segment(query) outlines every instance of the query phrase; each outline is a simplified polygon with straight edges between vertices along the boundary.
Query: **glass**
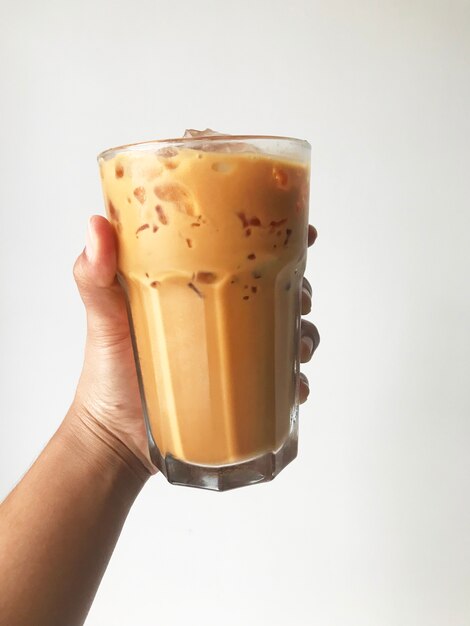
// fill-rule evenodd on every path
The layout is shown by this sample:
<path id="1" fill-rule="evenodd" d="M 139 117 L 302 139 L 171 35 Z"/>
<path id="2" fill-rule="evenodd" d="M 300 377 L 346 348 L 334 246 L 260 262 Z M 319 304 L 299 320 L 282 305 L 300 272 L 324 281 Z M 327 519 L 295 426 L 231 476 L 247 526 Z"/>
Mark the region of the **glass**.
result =
<path id="1" fill-rule="evenodd" d="M 301 286 L 307 251 L 310 146 L 305 140 L 277 137 L 217 135 L 141 143 L 108 150 L 98 157 L 107 214 L 117 233 L 119 279 L 126 293 L 135 358 L 152 460 L 171 483 L 215 490 L 223 490 L 271 480 L 297 455 Z"/>

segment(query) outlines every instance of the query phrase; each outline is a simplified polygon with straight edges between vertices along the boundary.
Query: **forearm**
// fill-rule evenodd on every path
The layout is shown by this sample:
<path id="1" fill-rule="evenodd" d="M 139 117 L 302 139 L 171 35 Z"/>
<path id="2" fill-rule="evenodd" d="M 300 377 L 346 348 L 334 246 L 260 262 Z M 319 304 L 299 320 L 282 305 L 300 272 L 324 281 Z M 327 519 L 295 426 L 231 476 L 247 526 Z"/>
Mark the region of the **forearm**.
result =
<path id="1" fill-rule="evenodd" d="M 112 553 L 131 505 L 148 477 L 143 467 L 114 436 L 106 432 L 90 432 L 71 412 L 30 470 L 0 507 L 0 623 L 10 626 L 75 626 L 83 623 Z"/>

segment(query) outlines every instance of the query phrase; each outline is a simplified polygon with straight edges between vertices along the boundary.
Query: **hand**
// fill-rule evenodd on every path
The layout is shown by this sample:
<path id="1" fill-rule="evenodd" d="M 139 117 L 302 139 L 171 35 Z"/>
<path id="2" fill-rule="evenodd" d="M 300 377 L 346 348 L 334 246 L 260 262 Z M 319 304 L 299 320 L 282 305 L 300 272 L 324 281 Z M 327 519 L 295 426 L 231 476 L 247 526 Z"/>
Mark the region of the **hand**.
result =
<path id="1" fill-rule="evenodd" d="M 302 320 L 301 325 L 301 343 L 300 360 L 302 364 L 310 361 L 320 342 L 320 336 L 316 326 L 306 320 Z M 312 289 L 308 280 L 304 277 L 303 281 L 301 311 L 302 315 L 306 315 L 311 312 Z M 300 376 L 300 384 L 299 397 L 300 403 L 304 403 L 307 399 L 309 394 L 309 385 L 307 377 L 301 373 Z M 311 225 L 309 225 L 308 236 L 308 247 L 312 246 L 317 238 L 317 230 Z"/>
<path id="2" fill-rule="evenodd" d="M 73 413 L 78 419 L 81 427 L 91 431 L 108 445 L 122 451 L 122 444 L 139 460 L 149 473 L 157 472 L 149 457 L 147 438 L 135 367 L 124 293 L 116 278 L 117 265 L 116 242 L 113 227 L 103 216 L 93 216 L 89 222 L 86 247 L 75 263 L 74 276 L 87 313 L 87 335 L 84 364 L 73 406 Z M 302 320 L 301 362 L 309 361 L 319 342 L 318 331 L 312 323 Z M 302 297 L 302 314 L 309 313 L 311 306 L 311 286 L 304 278 Z M 303 403 L 309 394 L 307 378 L 301 374 L 300 399 Z M 316 230 L 309 226 L 309 246 L 315 242 Z"/>
<path id="3" fill-rule="evenodd" d="M 84 363 L 74 402 L 73 412 L 82 425 L 112 446 L 117 442 L 123 444 L 142 464 L 152 474 L 157 472 L 149 457 L 148 445 L 129 328 L 125 297 L 116 275 L 117 267 L 116 242 L 114 229 L 105 217 L 94 216 L 89 219 L 85 248 L 74 264 L 74 276 L 87 313 L 87 333 Z M 118 450 L 122 453 L 122 446 L 117 445 Z"/>

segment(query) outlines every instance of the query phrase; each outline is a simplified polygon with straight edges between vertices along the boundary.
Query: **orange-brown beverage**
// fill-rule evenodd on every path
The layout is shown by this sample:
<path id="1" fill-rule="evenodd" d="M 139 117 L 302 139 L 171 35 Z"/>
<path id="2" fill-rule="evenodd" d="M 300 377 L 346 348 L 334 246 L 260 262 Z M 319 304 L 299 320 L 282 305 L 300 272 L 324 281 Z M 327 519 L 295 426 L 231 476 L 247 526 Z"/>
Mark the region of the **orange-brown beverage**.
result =
<path id="1" fill-rule="evenodd" d="M 127 295 L 136 362 L 153 461 L 172 483 L 222 490 L 272 479 L 297 453 L 298 387 L 301 283 L 306 261 L 308 212 L 310 145 L 304 141 L 284 138 L 258 137 L 201 136 L 122 147 L 104 152 L 99 158 L 107 214 L 117 233 L 119 275 Z"/>

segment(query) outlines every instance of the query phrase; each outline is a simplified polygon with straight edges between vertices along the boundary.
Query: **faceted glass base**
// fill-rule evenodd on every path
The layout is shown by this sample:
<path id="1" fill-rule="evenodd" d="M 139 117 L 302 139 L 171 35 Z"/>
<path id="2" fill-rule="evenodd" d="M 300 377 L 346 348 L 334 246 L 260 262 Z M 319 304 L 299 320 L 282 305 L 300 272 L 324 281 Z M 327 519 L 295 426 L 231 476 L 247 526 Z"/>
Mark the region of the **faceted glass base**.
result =
<path id="1" fill-rule="evenodd" d="M 207 466 L 191 464 L 177 459 L 169 455 L 163 458 L 149 433 L 150 453 L 153 462 L 165 476 L 170 483 L 177 485 L 189 486 L 217 491 L 223 491 L 249 485 L 270 481 L 297 456 L 298 440 L 298 423 L 296 419 L 292 422 L 290 434 L 282 446 L 276 452 L 268 452 L 253 459 L 224 466 Z"/>

